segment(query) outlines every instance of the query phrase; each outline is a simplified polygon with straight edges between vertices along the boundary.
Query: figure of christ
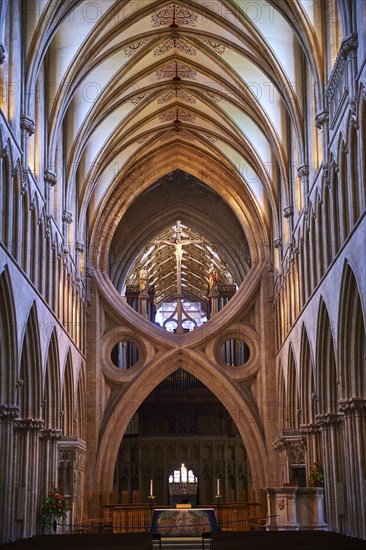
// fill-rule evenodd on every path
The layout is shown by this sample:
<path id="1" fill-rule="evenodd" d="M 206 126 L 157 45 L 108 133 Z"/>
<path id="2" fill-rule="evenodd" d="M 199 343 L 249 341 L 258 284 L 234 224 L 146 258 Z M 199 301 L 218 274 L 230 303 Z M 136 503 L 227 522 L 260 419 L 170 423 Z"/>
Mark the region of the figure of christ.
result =
<path id="1" fill-rule="evenodd" d="M 191 238 L 183 236 L 183 230 L 181 226 L 181 222 L 182 221 L 178 220 L 174 228 L 175 232 L 175 238 L 171 240 L 156 241 L 153 243 L 157 245 L 164 244 L 175 247 L 176 262 L 177 276 L 177 289 L 176 293 L 177 303 L 177 323 L 178 325 L 177 330 L 178 334 L 183 332 L 183 328 L 182 324 L 183 320 L 183 315 L 181 279 L 181 271 L 182 257 L 184 252 L 182 247 L 192 244 L 202 244 L 204 240 L 192 240 Z"/>

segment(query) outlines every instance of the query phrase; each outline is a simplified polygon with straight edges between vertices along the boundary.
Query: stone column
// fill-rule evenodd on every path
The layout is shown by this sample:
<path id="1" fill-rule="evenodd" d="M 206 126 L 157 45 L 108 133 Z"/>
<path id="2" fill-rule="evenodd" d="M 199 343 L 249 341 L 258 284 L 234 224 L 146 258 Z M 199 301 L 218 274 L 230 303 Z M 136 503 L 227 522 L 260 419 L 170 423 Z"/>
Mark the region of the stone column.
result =
<path id="1" fill-rule="evenodd" d="M 17 450 L 17 455 L 15 461 L 18 467 L 17 477 L 15 518 L 17 523 L 16 528 L 16 534 L 17 538 L 27 538 L 35 535 L 36 531 L 36 517 L 40 507 L 39 484 L 39 464 L 40 460 L 39 445 L 39 434 L 44 426 L 44 421 L 39 419 L 27 418 L 14 420 L 14 428 L 17 432 L 15 447 Z"/>
<path id="2" fill-rule="evenodd" d="M 339 409 L 344 415 L 345 444 L 343 445 L 345 461 L 345 479 L 347 482 L 345 485 L 347 497 L 347 509 L 348 513 L 346 519 L 347 531 L 361 538 L 366 538 L 366 478 L 365 465 L 366 421 L 366 400 L 363 398 L 351 398 L 339 401 Z"/>
<path id="3" fill-rule="evenodd" d="M 0 404 L 0 436 L 2 451 L 1 449 L 0 467 L 1 471 L 0 498 L 0 525 L 2 525 L 0 537 L 0 543 L 4 543 L 15 539 L 14 523 L 15 493 L 14 448 L 15 447 L 13 430 L 15 418 L 18 416 L 19 409 L 17 405 Z"/>
<path id="4" fill-rule="evenodd" d="M 300 431 L 306 439 L 305 450 L 306 479 L 308 479 L 310 471 L 314 463 L 319 461 L 322 463 L 321 457 L 320 446 L 320 427 L 316 424 L 309 424 L 300 426 Z"/>
<path id="5" fill-rule="evenodd" d="M 70 509 L 67 514 L 66 525 L 72 528 L 73 525 L 80 523 L 87 514 L 87 510 L 83 509 L 84 505 L 85 481 L 85 459 L 86 449 L 85 442 L 77 438 L 71 438 L 61 437 L 57 443 L 58 463 L 59 485 L 60 489 L 69 502 Z"/>
<path id="6" fill-rule="evenodd" d="M 344 532 L 343 524 L 344 526 L 345 505 L 343 495 L 343 485 L 342 481 L 343 477 L 343 462 L 341 453 L 342 445 L 340 443 L 341 432 L 343 421 L 343 415 L 335 413 L 327 413 L 323 415 L 317 415 L 317 422 L 320 428 L 325 484 L 325 501 L 327 522 L 330 529 L 335 531 Z"/>
<path id="7" fill-rule="evenodd" d="M 58 485 L 57 478 L 57 440 L 61 437 L 62 431 L 57 429 L 43 429 L 40 433 L 43 455 L 43 466 L 42 477 L 40 485 L 43 496 L 46 496 L 50 489 Z"/>

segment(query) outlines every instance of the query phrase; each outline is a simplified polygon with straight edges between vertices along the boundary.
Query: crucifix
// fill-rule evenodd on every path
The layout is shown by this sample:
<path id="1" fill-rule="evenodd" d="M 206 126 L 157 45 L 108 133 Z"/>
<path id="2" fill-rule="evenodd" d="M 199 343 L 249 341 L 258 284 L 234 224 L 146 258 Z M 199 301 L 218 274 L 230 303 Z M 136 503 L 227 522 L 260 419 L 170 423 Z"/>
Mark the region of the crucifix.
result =
<path id="1" fill-rule="evenodd" d="M 184 252 L 183 247 L 192 244 L 202 244 L 203 240 L 192 240 L 183 230 L 180 219 L 178 220 L 174 229 L 174 233 L 170 240 L 154 241 L 156 245 L 164 244 L 175 247 L 176 265 L 176 273 L 177 277 L 176 282 L 176 295 L 177 305 L 176 309 L 169 319 L 173 319 L 174 316 L 177 315 L 177 333 L 183 333 L 183 312 L 186 317 L 193 321 L 189 315 L 184 310 L 182 292 L 182 257 Z"/>

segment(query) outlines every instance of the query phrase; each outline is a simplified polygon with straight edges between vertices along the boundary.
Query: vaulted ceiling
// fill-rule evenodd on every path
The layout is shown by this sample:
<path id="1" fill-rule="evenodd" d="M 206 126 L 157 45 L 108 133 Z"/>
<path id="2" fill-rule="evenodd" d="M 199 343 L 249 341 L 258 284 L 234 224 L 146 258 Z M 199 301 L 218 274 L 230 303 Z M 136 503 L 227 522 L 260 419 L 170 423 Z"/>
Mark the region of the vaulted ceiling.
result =
<path id="1" fill-rule="evenodd" d="M 130 207 L 140 194 L 175 170 L 184 171 L 208 186 L 228 204 L 231 214 L 239 221 L 249 243 L 249 253 L 253 261 L 258 253 L 258 241 L 265 244 L 279 232 L 283 207 L 292 202 L 290 181 L 295 177 L 290 166 L 304 162 L 304 78 L 307 71 L 312 71 L 315 85 L 311 93 L 316 104 L 320 86 L 321 48 L 313 2 L 305 0 L 233 1 L 184 0 L 175 2 L 145 0 L 45 1 L 28 3 L 34 7 L 28 19 L 27 89 L 43 86 L 47 94 L 48 120 L 48 141 L 46 152 L 48 167 L 57 166 L 61 157 L 66 160 L 62 174 L 65 206 L 74 215 L 76 239 L 84 240 L 86 229 L 91 236 L 97 227 L 104 224 L 104 247 L 107 255 L 117 227 Z M 194 206 L 205 217 L 206 201 L 201 199 Z M 33 96 L 29 93 L 27 109 L 37 111 Z M 136 249 L 141 248 L 147 243 L 141 241 Z M 226 239 L 222 232 L 216 239 Z M 39 69 L 45 60 L 44 71 Z M 108 261 L 105 255 L 104 269 Z"/>

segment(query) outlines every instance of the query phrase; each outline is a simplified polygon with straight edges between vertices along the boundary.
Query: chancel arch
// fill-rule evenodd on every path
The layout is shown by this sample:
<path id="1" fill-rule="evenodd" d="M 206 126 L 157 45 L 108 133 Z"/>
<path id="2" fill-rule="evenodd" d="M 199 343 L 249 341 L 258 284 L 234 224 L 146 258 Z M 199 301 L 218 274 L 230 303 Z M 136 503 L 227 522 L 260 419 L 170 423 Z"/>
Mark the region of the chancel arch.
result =
<path id="1" fill-rule="evenodd" d="M 219 370 L 215 368 L 215 378 L 213 379 L 210 371 L 215 367 L 195 352 L 180 354 L 169 352 L 158 357 L 142 372 L 117 403 L 108 421 L 104 427 L 97 462 L 97 468 L 99 483 L 106 489 L 112 485 L 114 468 L 120 443 L 127 427 L 138 407 L 155 387 L 178 368 L 183 368 L 199 380 L 212 391 L 227 410 L 233 419 L 238 429 L 247 450 L 253 481 L 256 487 L 261 487 L 261 480 L 265 478 L 267 474 L 264 464 L 266 453 L 265 444 L 263 438 L 263 429 L 257 409 L 248 392 L 243 392 Z M 153 379 L 152 372 L 158 372 Z M 145 383 L 149 379 L 149 386 Z"/>

